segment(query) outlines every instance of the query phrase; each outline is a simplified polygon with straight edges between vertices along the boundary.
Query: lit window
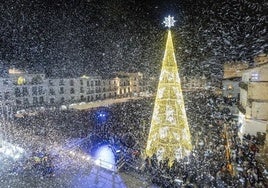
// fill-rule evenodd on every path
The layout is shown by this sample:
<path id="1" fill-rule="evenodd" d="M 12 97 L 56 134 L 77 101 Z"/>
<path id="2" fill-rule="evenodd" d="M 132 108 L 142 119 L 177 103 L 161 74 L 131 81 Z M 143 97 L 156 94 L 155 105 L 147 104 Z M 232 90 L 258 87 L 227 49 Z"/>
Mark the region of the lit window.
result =
<path id="1" fill-rule="evenodd" d="M 259 74 L 257 73 L 252 73 L 251 76 L 251 80 L 255 81 L 253 80 L 259 80 Z"/>

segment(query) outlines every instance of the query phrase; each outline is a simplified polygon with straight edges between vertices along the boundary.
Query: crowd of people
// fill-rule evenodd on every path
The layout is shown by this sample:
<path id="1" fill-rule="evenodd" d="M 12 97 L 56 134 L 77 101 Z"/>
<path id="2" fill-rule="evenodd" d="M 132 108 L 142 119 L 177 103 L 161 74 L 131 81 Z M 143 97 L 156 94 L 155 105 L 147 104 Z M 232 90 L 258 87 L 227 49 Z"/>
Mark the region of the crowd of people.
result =
<path id="1" fill-rule="evenodd" d="M 181 161 L 175 161 L 171 168 L 167 165 L 167 161 L 157 161 L 155 157 L 145 160 L 145 166 L 139 168 L 140 172 L 148 175 L 151 181 L 161 187 L 179 187 L 183 185 L 187 187 L 267 187 L 267 172 L 264 167 L 256 158 L 258 151 L 259 143 L 257 138 L 250 135 L 246 135 L 243 140 L 239 140 L 238 133 L 239 124 L 232 116 L 228 110 L 223 107 L 225 104 L 223 99 L 208 91 L 203 92 L 191 92 L 185 93 L 185 105 L 194 148 L 190 156 Z M 110 144 L 119 147 L 126 158 L 134 163 L 142 159 L 142 152 L 145 146 L 149 130 L 153 107 L 153 100 L 143 99 L 144 100 L 134 101 L 103 108 L 91 109 L 82 111 L 68 110 L 48 110 L 32 117 L 18 118 L 14 120 L 16 131 L 10 132 L 15 142 L 23 144 L 23 148 L 28 148 L 33 154 L 29 163 L 33 169 L 40 172 L 45 175 L 53 174 L 53 159 L 50 155 L 42 156 L 37 155 L 38 148 L 45 146 L 48 152 L 54 144 L 60 143 L 62 144 L 69 140 L 75 138 L 85 138 L 93 134 L 91 142 L 97 142 L 106 141 Z M 104 110 L 107 117 L 99 119 L 98 113 Z M 90 150 L 92 145 L 83 145 L 81 149 Z M 122 158 L 118 156 L 118 161 Z"/>

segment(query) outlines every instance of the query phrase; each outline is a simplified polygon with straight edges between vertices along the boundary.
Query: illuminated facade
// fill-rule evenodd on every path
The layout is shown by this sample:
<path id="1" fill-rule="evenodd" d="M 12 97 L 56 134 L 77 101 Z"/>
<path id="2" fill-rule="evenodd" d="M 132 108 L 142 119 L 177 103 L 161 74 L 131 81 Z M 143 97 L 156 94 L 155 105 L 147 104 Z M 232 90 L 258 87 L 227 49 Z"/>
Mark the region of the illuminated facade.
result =
<path id="1" fill-rule="evenodd" d="M 104 78 L 100 76 L 85 76 L 73 78 L 46 78 L 44 74 L 29 74 L 11 69 L 8 76 L 4 78 L 0 78 L 0 104 L 16 106 L 19 108 L 35 107 L 47 105 L 50 105 L 54 106 L 79 102 L 88 102 L 112 98 L 120 98 L 125 97 L 138 96 L 146 90 L 143 79 L 143 73 L 122 73 L 116 74 L 108 78 Z"/>
<path id="2" fill-rule="evenodd" d="M 174 161 L 178 161 L 189 155 L 192 149 L 191 138 L 185 110 L 183 97 L 181 87 L 181 83 L 180 78 L 178 73 L 178 69 L 175 57 L 171 33 L 169 29 L 166 45 L 165 53 L 162 64 L 162 68 L 159 80 L 157 92 L 154 107 L 150 130 L 149 133 L 146 150 L 145 152 L 147 157 L 151 157 L 155 154 L 158 161 L 168 160 L 169 166 L 171 166 Z"/>

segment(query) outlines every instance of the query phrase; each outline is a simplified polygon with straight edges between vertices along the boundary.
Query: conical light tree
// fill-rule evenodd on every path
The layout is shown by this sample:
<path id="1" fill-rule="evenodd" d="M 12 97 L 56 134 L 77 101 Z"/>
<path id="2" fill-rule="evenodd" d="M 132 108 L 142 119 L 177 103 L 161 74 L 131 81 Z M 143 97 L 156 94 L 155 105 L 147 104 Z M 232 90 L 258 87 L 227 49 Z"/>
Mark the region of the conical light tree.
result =
<path id="1" fill-rule="evenodd" d="M 173 46 L 172 38 L 170 29 L 169 28 L 167 39 L 165 52 L 162 64 L 162 68 L 159 80 L 157 92 L 154 107 L 148 139 L 145 153 L 147 157 L 151 157 L 155 154 L 158 161 L 167 160 L 170 167 L 176 159 L 178 161 L 189 155 L 192 149 L 191 138 L 184 103 L 181 87 L 181 84 Z M 173 17 L 166 17 L 164 23 L 169 27 L 173 26 L 175 21 L 174 21 Z"/>

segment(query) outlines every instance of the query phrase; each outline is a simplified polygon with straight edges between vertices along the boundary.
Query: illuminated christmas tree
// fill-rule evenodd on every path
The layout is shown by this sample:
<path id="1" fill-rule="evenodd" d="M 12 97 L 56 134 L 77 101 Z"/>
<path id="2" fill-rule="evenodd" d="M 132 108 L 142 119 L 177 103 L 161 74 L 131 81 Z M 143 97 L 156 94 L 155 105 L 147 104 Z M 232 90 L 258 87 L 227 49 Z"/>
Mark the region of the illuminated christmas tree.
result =
<path id="1" fill-rule="evenodd" d="M 192 149 L 191 139 L 184 103 L 181 87 L 180 76 L 179 78 L 178 69 L 175 57 L 170 27 L 174 25 L 175 19 L 174 21 L 173 17 L 168 16 L 164 22 L 169 29 L 164 58 L 163 58 L 161 74 L 160 75 L 156 97 L 154 107 L 149 136 L 147 141 L 146 154 L 147 157 L 151 157 L 155 154 L 158 161 L 168 160 L 169 166 L 171 166 L 175 160 L 178 161 L 189 155 Z"/>

